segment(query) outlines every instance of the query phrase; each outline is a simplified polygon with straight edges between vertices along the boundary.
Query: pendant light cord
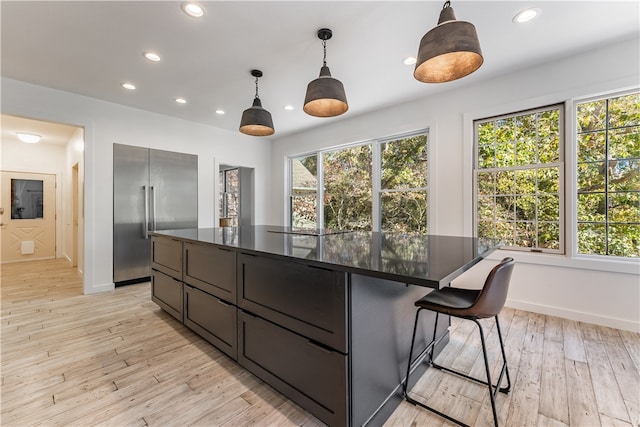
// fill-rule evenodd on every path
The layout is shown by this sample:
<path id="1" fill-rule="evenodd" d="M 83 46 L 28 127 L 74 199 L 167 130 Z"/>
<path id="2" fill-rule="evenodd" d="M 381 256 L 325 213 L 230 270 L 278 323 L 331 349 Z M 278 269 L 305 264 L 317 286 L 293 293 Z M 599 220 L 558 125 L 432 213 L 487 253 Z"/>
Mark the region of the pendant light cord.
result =
<path id="1" fill-rule="evenodd" d="M 256 90 L 255 99 L 259 99 L 258 90 L 258 77 L 255 78 L 255 82 Z"/>
<path id="2" fill-rule="evenodd" d="M 323 49 L 324 53 L 323 58 L 323 66 L 327 67 L 326 66 L 326 40 L 327 39 L 323 40 Z"/>

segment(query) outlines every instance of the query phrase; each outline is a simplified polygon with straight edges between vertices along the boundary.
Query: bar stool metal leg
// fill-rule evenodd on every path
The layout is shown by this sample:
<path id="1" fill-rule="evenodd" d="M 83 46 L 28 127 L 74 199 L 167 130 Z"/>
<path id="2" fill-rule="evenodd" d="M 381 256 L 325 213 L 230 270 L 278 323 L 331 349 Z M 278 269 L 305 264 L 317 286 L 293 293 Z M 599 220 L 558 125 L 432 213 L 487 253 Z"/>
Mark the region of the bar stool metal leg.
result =
<path id="1" fill-rule="evenodd" d="M 496 325 L 503 359 L 503 365 L 497 382 L 494 386 L 491 380 L 491 376 L 484 331 L 479 321 L 475 319 L 465 319 L 472 320 L 478 327 L 478 331 L 480 335 L 486 375 L 486 381 L 446 367 L 436 364 L 433 360 L 433 354 L 435 346 L 439 341 L 436 338 L 439 313 L 436 311 L 436 316 L 433 339 L 421 353 L 414 359 L 411 358 L 415 344 L 419 315 L 422 308 L 419 308 L 416 313 L 407 369 L 407 372 L 403 386 L 403 396 L 408 402 L 428 410 L 448 420 L 461 426 L 467 426 L 467 425 L 453 418 L 410 397 L 408 393 L 408 387 L 411 370 L 411 367 L 415 361 L 421 361 L 427 351 L 428 353 L 430 366 L 488 386 L 491 403 L 495 427 L 498 427 L 498 419 L 495 398 L 498 391 L 502 392 L 506 394 L 510 391 L 511 385 L 503 339 L 499 323 L 498 316 L 495 316 Z M 501 387 L 502 380 L 506 374 L 507 386 Z"/>

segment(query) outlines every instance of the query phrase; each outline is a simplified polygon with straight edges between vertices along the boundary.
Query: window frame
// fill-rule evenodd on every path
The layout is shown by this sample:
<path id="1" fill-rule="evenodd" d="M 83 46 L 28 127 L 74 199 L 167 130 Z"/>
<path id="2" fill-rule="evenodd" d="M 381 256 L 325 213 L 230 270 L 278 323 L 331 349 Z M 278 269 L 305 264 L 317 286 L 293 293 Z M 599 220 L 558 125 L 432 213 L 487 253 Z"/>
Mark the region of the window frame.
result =
<path id="1" fill-rule="evenodd" d="M 557 249 L 541 248 L 537 245 L 533 247 L 516 246 L 508 244 L 500 248 L 520 252 L 527 252 L 553 254 L 566 254 L 566 199 L 565 195 L 566 183 L 565 161 L 566 157 L 566 103 L 559 102 L 537 107 L 525 109 L 504 114 L 498 114 L 483 118 L 477 118 L 472 120 L 472 154 L 471 169 L 472 185 L 471 189 L 472 203 L 472 212 L 471 216 L 473 236 L 478 236 L 478 174 L 483 171 L 495 173 L 512 171 L 516 173 L 521 170 L 535 170 L 547 168 L 558 168 L 558 195 L 559 199 L 558 214 L 558 242 L 559 246 Z M 558 160 L 550 163 L 542 163 L 532 162 L 522 165 L 514 164 L 513 166 L 485 168 L 481 169 L 477 167 L 479 155 L 478 128 L 480 124 L 532 114 L 558 109 L 558 134 L 559 138 L 558 147 Z M 538 213 L 533 221 L 537 231 Z M 514 200 L 518 194 L 514 184 L 513 194 Z M 538 204 L 538 191 L 534 194 L 536 201 L 536 207 Z M 514 216 L 514 233 L 517 221 Z M 514 146 L 514 156 L 518 155 Z M 514 201 L 514 210 L 517 207 Z M 536 154 L 538 144 L 536 142 Z"/>

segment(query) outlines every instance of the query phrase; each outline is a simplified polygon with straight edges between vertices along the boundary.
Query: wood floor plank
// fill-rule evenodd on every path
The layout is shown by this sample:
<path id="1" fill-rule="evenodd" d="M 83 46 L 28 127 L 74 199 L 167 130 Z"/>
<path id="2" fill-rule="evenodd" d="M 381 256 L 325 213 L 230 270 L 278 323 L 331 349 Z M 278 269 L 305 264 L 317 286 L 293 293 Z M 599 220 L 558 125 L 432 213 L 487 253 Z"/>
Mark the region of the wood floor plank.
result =
<path id="1" fill-rule="evenodd" d="M 553 335 L 550 337 L 545 333 L 540 389 L 539 414 L 565 424 L 569 424 L 569 414 L 567 385 L 563 341 L 562 336 L 557 337 Z"/>
<path id="2" fill-rule="evenodd" d="M 581 362 L 569 359 L 565 359 L 565 370 L 567 379 L 568 397 L 568 405 L 570 425 L 577 426 L 596 426 L 600 424 L 596 400 L 588 364 L 585 362 Z"/>
<path id="3" fill-rule="evenodd" d="M 590 341 L 586 340 L 585 345 L 589 367 L 594 385 L 594 390 L 599 412 L 602 415 L 624 421 L 629 423 L 630 421 L 613 369 L 609 361 L 604 343 Z"/>

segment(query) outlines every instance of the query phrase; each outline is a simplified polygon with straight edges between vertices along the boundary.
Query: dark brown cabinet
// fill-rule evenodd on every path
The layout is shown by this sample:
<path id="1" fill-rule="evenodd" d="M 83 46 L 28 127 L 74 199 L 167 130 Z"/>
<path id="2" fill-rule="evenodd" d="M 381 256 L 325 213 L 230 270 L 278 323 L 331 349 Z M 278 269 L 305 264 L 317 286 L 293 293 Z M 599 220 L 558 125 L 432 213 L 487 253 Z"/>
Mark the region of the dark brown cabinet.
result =
<path id="1" fill-rule="evenodd" d="M 241 365 L 328 424 L 338 426 L 348 424 L 347 413 L 347 356 L 261 318 L 239 310 L 239 349 L 238 360 Z"/>
<path id="2" fill-rule="evenodd" d="M 232 304 L 236 304 L 236 252 L 231 250 L 209 245 L 189 242 L 185 242 L 183 251 L 184 255 L 184 267 L 183 282 Z"/>
<path id="3" fill-rule="evenodd" d="M 183 294 L 182 271 L 182 243 L 180 240 L 157 236 L 152 236 L 152 273 L 151 277 L 152 287 L 152 300 L 162 308 L 177 319 L 183 322 Z"/>
<path id="4" fill-rule="evenodd" d="M 226 354 L 237 361 L 237 309 L 235 305 L 231 304 L 198 289 L 185 284 L 184 287 L 184 324 L 197 333 Z"/>
<path id="5" fill-rule="evenodd" d="M 238 261 L 238 306 L 241 308 L 343 353 L 347 353 L 347 294 L 345 273 L 273 258 L 240 253 Z"/>

